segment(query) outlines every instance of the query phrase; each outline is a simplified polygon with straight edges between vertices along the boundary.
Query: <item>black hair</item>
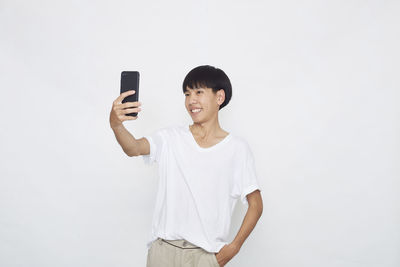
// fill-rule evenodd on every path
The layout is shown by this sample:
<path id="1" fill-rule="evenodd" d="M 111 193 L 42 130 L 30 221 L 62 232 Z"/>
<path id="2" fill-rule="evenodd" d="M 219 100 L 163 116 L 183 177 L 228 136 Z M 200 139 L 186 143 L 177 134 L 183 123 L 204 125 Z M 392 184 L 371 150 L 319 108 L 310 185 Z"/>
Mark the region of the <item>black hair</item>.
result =
<path id="1" fill-rule="evenodd" d="M 223 70 L 214 67 L 209 65 L 203 65 L 195 68 L 190 71 L 186 76 L 183 82 L 183 93 L 187 92 L 187 87 L 192 89 L 204 87 L 211 88 L 214 93 L 221 89 L 223 89 L 225 93 L 225 98 L 224 102 L 220 105 L 219 110 L 228 104 L 232 96 L 232 87 L 230 81 L 228 77 Z"/>

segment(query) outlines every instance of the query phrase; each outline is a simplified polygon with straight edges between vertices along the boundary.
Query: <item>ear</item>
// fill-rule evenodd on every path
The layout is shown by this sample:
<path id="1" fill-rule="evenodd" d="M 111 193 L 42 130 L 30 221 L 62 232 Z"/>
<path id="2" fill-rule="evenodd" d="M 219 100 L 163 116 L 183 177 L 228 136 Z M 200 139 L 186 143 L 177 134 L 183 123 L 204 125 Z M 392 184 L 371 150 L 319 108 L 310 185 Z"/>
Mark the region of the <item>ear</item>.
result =
<path id="1" fill-rule="evenodd" d="M 220 89 L 217 93 L 217 102 L 219 105 L 223 105 L 222 104 L 225 100 L 225 91 L 222 89 Z"/>

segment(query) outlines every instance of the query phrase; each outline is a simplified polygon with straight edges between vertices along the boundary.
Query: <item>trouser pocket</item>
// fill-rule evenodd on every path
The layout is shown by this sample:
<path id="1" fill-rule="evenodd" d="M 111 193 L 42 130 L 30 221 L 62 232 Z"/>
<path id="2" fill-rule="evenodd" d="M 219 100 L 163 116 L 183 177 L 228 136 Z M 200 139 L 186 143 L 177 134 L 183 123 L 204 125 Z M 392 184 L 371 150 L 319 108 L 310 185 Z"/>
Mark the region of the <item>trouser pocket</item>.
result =
<path id="1" fill-rule="evenodd" d="M 216 254 L 215 253 L 211 253 L 212 255 L 213 260 L 214 258 L 214 262 L 216 267 L 220 267 L 220 266 L 216 257 Z"/>

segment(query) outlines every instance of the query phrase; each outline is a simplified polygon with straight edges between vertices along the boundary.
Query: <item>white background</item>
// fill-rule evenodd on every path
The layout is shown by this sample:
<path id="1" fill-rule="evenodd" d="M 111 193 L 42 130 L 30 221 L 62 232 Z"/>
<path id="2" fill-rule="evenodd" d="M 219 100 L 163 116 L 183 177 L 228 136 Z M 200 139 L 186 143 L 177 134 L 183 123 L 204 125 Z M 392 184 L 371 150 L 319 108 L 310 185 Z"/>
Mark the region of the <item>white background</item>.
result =
<path id="1" fill-rule="evenodd" d="M 186 110 L 181 86 L 185 75 L 197 65 L 209 64 L 223 69 L 230 78 L 233 86 L 233 100 L 219 112 L 222 129 L 245 137 L 253 150 L 264 203 L 263 215 L 240 251 L 226 266 L 317 267 L 394 267 L 400 265 L 400 122 L 399 93 L 400 1 L 81 1 L 2 1 L 0 5 L 0 120 L 0 266 L 59 267 L 145 266 L 147 254 L 146 243 L 150 226 L 157 185 L 156 168 L 144 165 L 142 158 L 126 157 L 109 126 L 109 114 L 113 100 L 119 95 L 120 71 L 137 69 L 141 74 L 139 100 L 144 104 L 138 120 L 125 122 L 126 128 L 137 138 L 174 123 L 192 123 Z M 233 219 L 231 241 L 238 230 L 246 210 L 239 201 Z"/>

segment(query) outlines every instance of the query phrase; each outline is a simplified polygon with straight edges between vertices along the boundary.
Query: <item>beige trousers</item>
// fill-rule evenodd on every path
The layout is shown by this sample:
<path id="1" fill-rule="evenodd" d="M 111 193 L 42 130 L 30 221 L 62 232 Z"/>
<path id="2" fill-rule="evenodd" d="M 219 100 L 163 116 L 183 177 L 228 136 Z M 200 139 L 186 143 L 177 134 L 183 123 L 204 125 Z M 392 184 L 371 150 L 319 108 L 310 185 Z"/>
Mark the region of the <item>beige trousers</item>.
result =
<path id="1" fill-rule="evenodd" d="M 183 239 L 177 240 L 166 240 L 159 238 L 151 244 L 151 245 L 148 251 L 147 259 L 147 263 L 146 267 L 220 267 L 217 261 L 215 253 L 209 252 L 200 247 L 198 247 L 187 241 Z"/>

